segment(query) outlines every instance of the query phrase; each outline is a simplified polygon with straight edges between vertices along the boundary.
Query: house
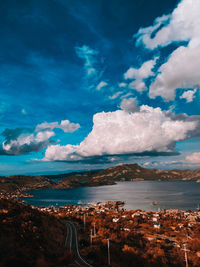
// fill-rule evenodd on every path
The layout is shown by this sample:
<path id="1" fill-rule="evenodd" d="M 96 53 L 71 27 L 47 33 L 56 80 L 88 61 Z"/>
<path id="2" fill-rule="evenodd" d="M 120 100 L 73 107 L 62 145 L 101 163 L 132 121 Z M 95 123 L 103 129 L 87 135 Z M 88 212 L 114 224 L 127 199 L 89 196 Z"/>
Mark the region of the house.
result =
<path id="1" fill-rule="evenodd" d="M 113 218 L 112 221 L 116 223 L 117 222 L 119 221 L 119 218 Z"/>
<path id="2" fill-rule="evenodd" d="M 124 231 L 130 231 L 130 229 L 128 228 L 123 228 Z"/>

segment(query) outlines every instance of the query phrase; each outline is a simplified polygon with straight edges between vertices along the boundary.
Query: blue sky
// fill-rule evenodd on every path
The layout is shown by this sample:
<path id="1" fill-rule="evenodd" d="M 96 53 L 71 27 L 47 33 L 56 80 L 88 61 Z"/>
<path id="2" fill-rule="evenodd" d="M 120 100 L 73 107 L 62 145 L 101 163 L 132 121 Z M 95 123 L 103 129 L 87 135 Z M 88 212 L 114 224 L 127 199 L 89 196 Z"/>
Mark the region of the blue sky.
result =
<path id="1" fill-rule="evenodd" d="M 1 4 L 0 17 L 0 70 L 0 140 L 1 144 L 0 155 L 0 175 L 23 174 L 57 173 L 75 170 L 106 168 L 120 163 L 138 163 L 144 166 L 162 168 L 194 168 L 200 166 L 200 89 L 200 80 L 198 72 L 200 65 L 199 4 L 188 0 L 178 1 L 139 0 L 83 1 L 58 0 L 46 1 L 17 1 L 8 0 Z"/>

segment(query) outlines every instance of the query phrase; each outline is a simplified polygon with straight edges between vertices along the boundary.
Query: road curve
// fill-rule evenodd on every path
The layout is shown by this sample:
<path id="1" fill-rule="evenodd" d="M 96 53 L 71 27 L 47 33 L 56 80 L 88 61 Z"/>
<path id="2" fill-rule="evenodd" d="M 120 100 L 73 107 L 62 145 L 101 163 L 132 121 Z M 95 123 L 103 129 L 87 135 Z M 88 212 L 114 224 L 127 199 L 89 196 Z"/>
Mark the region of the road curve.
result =
<path id="1" fill-rule="evenodd" d="M 75 226 L 72 222 L 66 221 L 64 222 L 67 228 L 67 234 L 65 242 L 65 246 L 69 248 L 71 252 L 75 255 L 75 259 L 74 263 L 78 265 L 78 266 L 91 267 L 93 267 L 85 261 L 80 255 L 78 246 L 78 242 L 77 231 Z"/>

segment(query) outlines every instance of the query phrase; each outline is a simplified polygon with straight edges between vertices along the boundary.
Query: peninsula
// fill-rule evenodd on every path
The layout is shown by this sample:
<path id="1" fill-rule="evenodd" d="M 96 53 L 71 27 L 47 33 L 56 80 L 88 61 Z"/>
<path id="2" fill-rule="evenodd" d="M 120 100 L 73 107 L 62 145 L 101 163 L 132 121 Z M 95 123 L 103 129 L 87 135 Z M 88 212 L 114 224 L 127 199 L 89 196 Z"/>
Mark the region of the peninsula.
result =
<path id="1" fill-rule="evenodd" d="M 190 170 L 177 170 L 179 169 L 167 170 L 149 169 L 141 167 L 137 164 L 122 164 L 102 170 L 98 170 L 78 172 L 74 172 L 66 174 L 51 175 L 35 176 L 31 176 L 17 175 L 5 177 L 0 177 L 0 193 L 3 194 L 14 193 L 18 196 L 23 196 L 25 191 L 32 190 L 52 188 L 57 189 L 63 189 L 79 187 L 92 186 L 113 185 L 120 181 L 130 181 L 153 180 L 194 180 L 198 181 L 200 178 L 200 169 Z"/>

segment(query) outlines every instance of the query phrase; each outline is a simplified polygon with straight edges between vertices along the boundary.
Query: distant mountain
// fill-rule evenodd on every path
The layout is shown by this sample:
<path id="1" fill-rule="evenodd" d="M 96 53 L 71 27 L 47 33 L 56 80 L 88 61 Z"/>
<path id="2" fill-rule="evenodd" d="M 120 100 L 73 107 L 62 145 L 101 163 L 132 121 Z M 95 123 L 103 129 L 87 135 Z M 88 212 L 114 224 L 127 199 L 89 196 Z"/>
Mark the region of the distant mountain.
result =
<path id="1" fill-rule="evenodd" d="M 5 177 L 0 177 L 0 192 L 8 192 L 32 190 L 44 188 L 54 188 L 58 189 L 63 188 L 69 188 L 87 186 L 93 186 L 110 185 L 114 184 L 118 181 L 129 181 L 152 180 L 196 180 L 200 179 L 200 169 L 192 170 L 177 170 L 179 169 L 167 170 L 149 169 L 141 167 L 137 164 L 123 164 L 108 168 L 104 170 L 87 171 L 70 173 L 58 175 L 36 176 L 25 176 L 21 175 Z"/>
<path id="2" fill-rule="evenodd" d="M 31 176 L 17 175 L 13 175 L 15 176 L 4 177 L 0 177 L 0 191 L 1 193 L 12 192 L 21 192 L 29 190 L 33 190 L 45 188 L 50 188 L 56 185 L 57 185 L 57 183 L 43 176 Z"/>
<path id="3" fill-rule="evenodd" d="M 55 188 L 67 188 L 79 186 L 94 186 L 114 184 L 118 181 L 126 181 L 149 180 L 196 180 L 200 179 L 200 169 L 192 170 L 176 170 L 178 169 L 170 170 L 164 170 L 150 169 L 144 168 L 136 164 L 124 164 L 120 165 L 103 170 L 93 171 L 87 171 L 79 173 L 75 173 L 67 174 L 66 176 L 62 175 L 60 182 Z M 59 175 L 55 177 L 59 178 Z"/>

